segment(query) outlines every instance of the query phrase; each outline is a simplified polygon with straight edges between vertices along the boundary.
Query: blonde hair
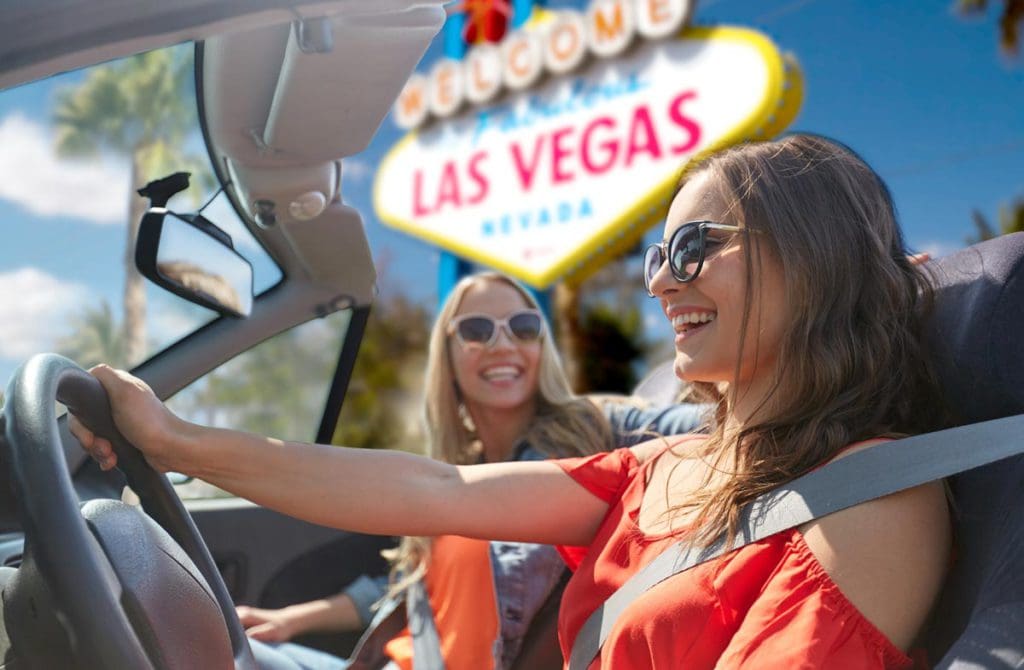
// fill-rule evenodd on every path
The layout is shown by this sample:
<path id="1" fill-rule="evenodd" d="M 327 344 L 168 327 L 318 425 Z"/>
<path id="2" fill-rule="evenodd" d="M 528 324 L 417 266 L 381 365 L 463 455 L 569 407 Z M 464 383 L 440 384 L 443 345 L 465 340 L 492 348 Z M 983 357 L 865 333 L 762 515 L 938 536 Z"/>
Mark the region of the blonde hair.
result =
<path id="1" fill-rule="evenodd" d="M 741 509 L 757 496 L 774 489 L 835 456 L 847 444 L 880 436 L 922 432 L 938 428 L 944 418 L 936 381 L 927 359 L 922 323 L 932 301 L 932 287 L 924 270 L 909 261 L 890 193 L 878 175 L 855 153 L 834 141 L 811 135 L 793 135 L 777 141 L 740 145 L 704 160 L 684 175 L 679 188 L 698 174 L 709 176 L 707 188 L 725 204 L 728 222 L 759 233 L 744 235 L 747 291 L 734 379 L 738 377 L 752 305 L 751 287 L 758 274 L 761 251 L 778 259 L 790 316 L 774 366 L 770 391 L 758 410 L 758 420 L 727 437 L 723 420 L 737 393 L 735 382 L 723 394 L 715 384 L 695 384 L 707 398 L 718 402 L 715 425 L 704 446 L 704 457 L 711 460 L 707 481 L 690 501 L 669 511 L 673 516 L 688 511 L 696 516 L 694 542 L 706 546 L 723 534 L 735 536 Z M 725 484 L 710 485 L 716 473 L 727 473 Z"/>
<path id="2" fill-rule="evenodd" d="M 506 275 L 494 272 L 482 272 L 464 278 L 456 284 L 439 311 L 430 335 L 424 389 L 424 417 L 427 435 L 427 454 L 432 458 L 451 464 L 472 464 L 480 461 L 482 450 L 461 402 L 451 363 L 449 325 L 458 312 L 464 297 L 469 290 L 489 284 L 503 284 L 515 290 L 528 307 L 539 310 L 539 305 L 529 291 Z M 547 457 L 556 458 L 586 455 L 611 449 L 614 445 L 610 424 L 592 402 L 574 395 L 571 390 L 550 334 L 550 327 L 545 322 L 539 361 L 535 416 L 521 440 Z M 397 593 L 424 575 L 429 559 L 431 538 L 408 537 L 403 539 L 399 547 L 385 555 L 392 561 L 393 586 L 390 594 Z"/>

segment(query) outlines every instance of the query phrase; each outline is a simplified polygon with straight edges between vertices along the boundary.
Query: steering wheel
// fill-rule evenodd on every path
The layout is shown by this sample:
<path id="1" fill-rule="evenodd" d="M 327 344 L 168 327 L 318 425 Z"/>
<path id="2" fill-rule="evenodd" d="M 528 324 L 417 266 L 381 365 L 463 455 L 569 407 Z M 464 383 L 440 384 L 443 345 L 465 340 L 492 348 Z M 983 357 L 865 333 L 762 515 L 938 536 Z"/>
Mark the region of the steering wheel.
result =
<path id="1" fill-rule="evenodd" d="M 257 666 L 227 589 L 199 532 L 166 478 L 154 470 L 114 427 L 107 396 L 100 383 L 72 361 L 54 354 L 38 354 L 19 368 L 8 385 L 4 419 L 14 491 L 25 536 L 22 566 L 4 587 L 5 622 L 16 654 L 20 639 L 30 651 L 29 662 L 66 646 L 80 666 L 108 668 L 230 668 L 256 670 Z M 58 429 L 54 400 L 64 403 L 89 429 L 110 440 L 129 484 L 138 495 L 144 511 L 116 500 L 94 500 L 81 505 L 71 483 Z M 57 616 L 50 624 L 40 623 L 49 607 Z"/>

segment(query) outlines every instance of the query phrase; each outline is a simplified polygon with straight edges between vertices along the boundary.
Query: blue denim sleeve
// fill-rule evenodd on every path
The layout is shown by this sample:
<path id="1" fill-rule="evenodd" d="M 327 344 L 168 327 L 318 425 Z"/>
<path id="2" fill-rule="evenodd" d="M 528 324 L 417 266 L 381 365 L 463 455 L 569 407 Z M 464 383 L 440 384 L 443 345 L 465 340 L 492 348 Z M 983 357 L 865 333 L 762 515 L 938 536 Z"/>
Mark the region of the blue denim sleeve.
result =
<path id="1" fill-rule="evenodd" d="M 380 576 L 372 577 L 365 575 L 360 575 L 344 589 L 343 593 L 351 598 L 355 606 L 361 621 L 365 627 L 373 618 L 372 605 L 383 598 L 387 590 L 388 576 Z"/>
<path id="2" fill-rule="evenodd" d="M 618 447 L 630 447 L 655 437 L 691 433 L 700 429 L 704 415 L 711 406 L 702 404 L 684 403 L 660 407 L 640 408 L 629 404 L 605 403 L 603 410 L 611 425 Z"/>

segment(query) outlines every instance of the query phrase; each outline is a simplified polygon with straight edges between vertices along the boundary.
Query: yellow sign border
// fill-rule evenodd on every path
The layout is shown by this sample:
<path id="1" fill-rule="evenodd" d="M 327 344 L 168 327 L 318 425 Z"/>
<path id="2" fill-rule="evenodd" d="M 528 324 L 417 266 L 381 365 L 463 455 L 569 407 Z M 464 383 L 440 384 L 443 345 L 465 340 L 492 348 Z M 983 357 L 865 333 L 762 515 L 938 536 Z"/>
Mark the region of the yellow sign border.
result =
<path id="1" fill-rule="evenodd" d="M 543 272 L 532 272 L 511 262 L 426 230 L 386 212 L 379 186 L 380 179 L 375 177 L 372 198 L 374 208 L 381 222 L 468 259 L 516 277 L 540 289 L 546 288 L 561 279 L 574 284 L 582 281 L 608 261 L 634 245 L 649 227 L 664 218 L 671 197 L 680 176 L 687 166 L 714 152 L 745 141 L 768 139 L 783 131 L 795 118 L 803 101 L 804 86 L 802 73 L 794 57 L 781 54 L 769 37 L 752 29 L 729 26 L 690 27 L 682 31 L 678 39 L 737 42 L 752 46 L 762 55 L 768 71 L 767 93 L 759 106 L 734 128 L 711 145 L 692 157 L 674 174 L 655 187 L 621 215 L 610 221 L 571 254 Z M 382 159 L 378 167 L 378 176 L 387 166 L 418 133 L 412 131 L 395 144 Z"/>

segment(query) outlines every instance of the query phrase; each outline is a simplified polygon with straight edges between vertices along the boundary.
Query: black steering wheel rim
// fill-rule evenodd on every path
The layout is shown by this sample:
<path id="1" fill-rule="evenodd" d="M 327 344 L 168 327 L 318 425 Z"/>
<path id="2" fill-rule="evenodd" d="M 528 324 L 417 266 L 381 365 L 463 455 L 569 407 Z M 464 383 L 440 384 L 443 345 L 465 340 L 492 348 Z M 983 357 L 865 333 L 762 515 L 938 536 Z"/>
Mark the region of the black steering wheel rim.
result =
<path id="1" fill-rule="evenodd" d="M 78 651 L 99 667 L 148 668 L 153 666 L 119 601 L 121 586 L 100 545 L 83 520 L 62 449 L 54 401 L 64 403 L 89 429 L 110 440 L 130 486 L 139 495 L 143 510 L 179 544 L 208 582 L 227 626 L 236 669 L 252 670 L 257 667 L 228 591 L 199 532 L 166 477 L 155 471 L 115 428 L 106 393 L 99 382 L 71 360 L 55 354 L 39 354 L 17 369 L 8 387 L 4 411 L 6 439 L 10 447 L 12 483 L 25 536 L 26 550 L 31 549 L 37 568 L 52 591 L 56 605 L 75 633 Z M 60 537 L 60 542 L 39 540 Z"/>

